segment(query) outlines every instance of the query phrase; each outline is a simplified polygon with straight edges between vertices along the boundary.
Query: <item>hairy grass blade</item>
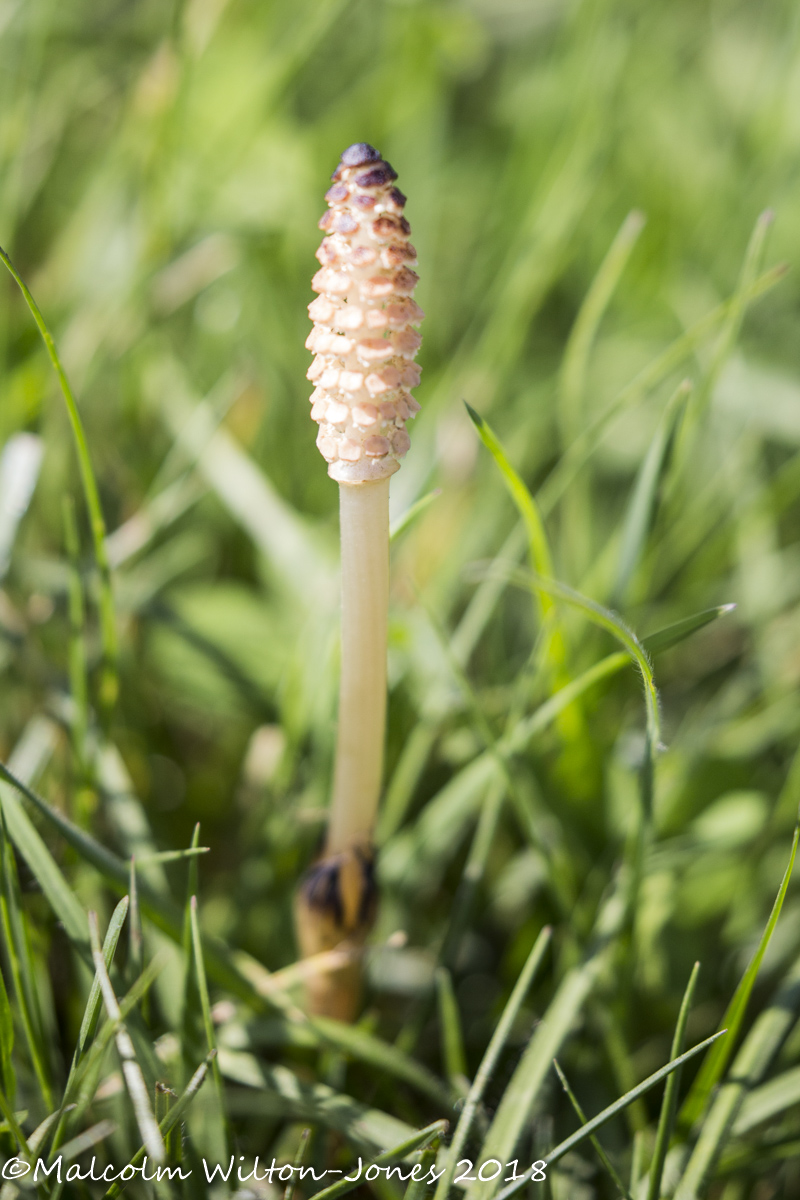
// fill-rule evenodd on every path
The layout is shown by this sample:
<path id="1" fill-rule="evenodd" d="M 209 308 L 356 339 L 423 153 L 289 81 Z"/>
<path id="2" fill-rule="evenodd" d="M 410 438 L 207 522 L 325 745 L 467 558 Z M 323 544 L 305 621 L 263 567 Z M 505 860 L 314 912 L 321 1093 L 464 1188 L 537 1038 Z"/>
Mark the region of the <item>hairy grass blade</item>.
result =
<path id="1" fill-rule="evenodd" d="M 648 736 L 651 751 L 655 753 L 660 743 L 660 722 L 658 698 L 648 653 L 636 635 L 619 615 L 558 581 L 537 576 L 518 568 L 510 572 L 510 577 L 517 585 L 546 590 L 552 598 L 562 601 L 580 610 L 594 623 L 610 632 L 624 647 L 639 669 L 644 686 Z"/>
<path id="2" fill-rule="evenodd" d="M 655 655 L 678 644 L 695 632 L 721 617 L 735 610 L 736 604 L 726 604 L 700 612 L 655 632 L 641 638 L 641 643 L 647 653 Z"/>

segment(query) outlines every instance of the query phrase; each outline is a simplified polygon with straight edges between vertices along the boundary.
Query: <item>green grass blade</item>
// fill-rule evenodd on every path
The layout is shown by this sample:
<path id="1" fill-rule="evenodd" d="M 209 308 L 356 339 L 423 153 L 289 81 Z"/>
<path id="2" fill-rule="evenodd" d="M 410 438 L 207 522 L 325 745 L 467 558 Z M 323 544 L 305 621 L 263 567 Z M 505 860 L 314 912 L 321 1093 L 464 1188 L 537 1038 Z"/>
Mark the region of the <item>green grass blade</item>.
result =
<path id="1" fill-rule="evenodd" d="M 86 738 L 89 725 L 89 705 L 87 667 L 85 644 L 85 617 L 83 593 L 79 562 L 80 558 L 78 533 L 73 502 L 71 496 L 64 496 L 63 501 L 63 514 L 66 550 L 70 566 L 68 596 L 68 608 L 70 631 L 69 654 L 69 668 L 70 688 L 75 709 L 71 730 L 78 773 L 83 776 L 86 765 Z"/>
<path id="2" fill-rule="evenodd" d="M 577 315 L 564 350 L 560 380 L 559 414 L 561 423 L 568 441 L 575 437 L 582 425 L 582 407 L 585 393 L 589 358 L 600 324 L 631 254 L 645 225 L 645 216 L 634 209 L 625 219 L 592 281 Z"/>
<path id="3" fill-rule="evenodd" d="M 431 1070 L 395 1046 L 356 1026 L 352 1026 L 329 1017 L 315 1016 L 309 1019 L 309 1025 L 325 1043 L 394 1078 L 404 1081 L 437 1104 L 449 1110 L 453 1102 L 453 1096 Z"/>
<path id="4" fill-rule="evenodd" d="M 553 1061 L 595 984 L 600 973 L 603 960 L 601 952 L 566 974 L 535 1031 L 505 1091 L 481 1149 L 481 1159 L 498 1158 L 502 1164 L 510 1162 L 522 1132 L 530 1119 L 530 1113 Z M 494 1192 L 493 1183 L 479 1183 L 470 1188 L 470 1200 L 487 1200 Z"/>
<path id="5" fill-rule="evenodd" d="M 293 1164 L 295 1170 L 303 1166 L 305 1162 L 311 1131 L 311 1127 L 306 1127 L 301 1134 Z M 283 1200 L 292 1200 L 295 1192 L 298 1180 L 298 1176 L 293 1171 L 292 1175 L 284 1191 Z"/>
<path id="6" fill-rule="evenodd" d="M 4 250 L 0 246 L 0 257 L 20 289 L 37 326 L 62 390 L 75 443 L 92 536 L 94 555 L 99 577 L 99 604 L 101 637 L 103 657 L 103 673 L 100 691 L 100 708 L 108 714 L 116 702 L 118 691 L 117 664 L 117 637 L 110 569 L 105 542 L 106 528 L 96 480 L 92 466 L 85 432 L 79 410 L 67 376 L 60 359 L 54 341 L 41 312 L 27 286 Z"/>
<path id="7" fill-rule="evenodd" d="M 79 1125 L 93 1101 L 105 1055 L 117 1032 L 118 1022 L 106 1017 L 92 1041 L 88 1043 L 86 1053 L 76 1068 L 69 1094 L 75 1096 L 74 1122 Z M 152 959 L 139 978 L 119 1002 L 120 1019 L 124 1021 L 145 996 L 165 965 L 164 957 Z"/>
<path id="8" fill-rule="evenodd" d="M 30 1152 L 28 1143 L 22 1130 L 11 1103 L 1 1088 L 0 1091 L 0 1107 L 4 1120 L 14 1137 L 21 1152 L 29 1156 Z"/>
<path id="9" fill-rule="evenodd" d="M 420 1154 L 418 1178 L 409 1182 L 404 1195 L 404 1200 L 424 1200 L 429 1188 L 427 1177 L 431 1167 L 435 1165 L 441 1138 L 437 1137 Z"/>
<path id="10" fill-rule="evenodd" d="M 467 1070 L 460 1016 L 450 973 L 445 967 L 438 967 L 436 974 L 439 1020 L 442 1042 L 442 1055 L 447 1076 L 451 1086 L 457 1092 L 466 1093 Z"/>
<path id="11" fill-rule="evenodd" d="M 88 1044 L 95 1034 L 100 1013 L 102 1000 L 100 977 L 95 973 L 78 1036 L 77 1050 L 79 1056 L 84 1054 Z M 110 970 L 124 923 L 129 909 L 129 897 L 123 897 L 112 913 L 103 943 L 102 952 L 106 970 Z"/>
<path id="12" fill-rule="evenodd" d="M 130 918 L 128 926 L 128 958 L 126 966 L 128 977 L 132 979 L 137 977 L 141 973 L 143 965 L 143 942 L 141 917 L 138 899 L 137 875 L 136 871 L 137 863 L 133 854 L 130 860 L 130 881 L 129 888 L 130 910 Z"/>
<path id="13" fill-rule="evenodd" d="M 0 1087 L 13 1108 L 16 1091 L 16 1079 L 12 1059 L 14 1043 L 14 1033 L 13 1016 L 2 972 L 0 970 Z"/>
<path id="14" fill-rule="evenodd" d="M 577 696 L 630 664 L 631 656 L 627 653 L 617 652 L 606 657 L 557 691 L 534 712 L 520 721 L 498 744 L 500 751 L 505 754 L 520 752 L 525 748 L 533 736 L 543 731 Z M 641 638 L 641 645 L 648 655 L 655 655 L 678 644 L 701 628 L 735 609 L 736 605 L 728 604 L 704 611 Z"/>
<path id="15" fill-rule="evenodd" d="M 4 765 L 0 764 L 0 779 L 6 780 L 11 787 L 0 785 L 0 802 L 10 838 L 40 885 L 54 913 L 63 924 L 70 939 L 86 960 L 90 962 L 90 951 L 85 914 L 60 870 L 12 789 L 16 789 L 29 797 L 33 794 L 27 785 L 10 772 Z"/>
<path id="16" fill-rule="evenodd" d="M 393 541 L 415 522 L 418 518 L 441 494 L 442 488 L 435 488 L 415 501 L 401 516 L 391 523 L 390 530 L 390 540 Z"/>
<path id="17" fill-rule="evenodd" d="M 75 1050 L 61 1100 L 59 1120 L 53 1138 L 51 1149 L 51 1160 L 66 1131 L 68 1109 L 71 1105 L 80 1081 L 79 1065 L 83 1059 L 96 1032 L 101 1010 L 102 996 L 99 977 L 95 972 L 83 1016 Z M 102 952 L 106 968 L 110 970 L 129 905 L 128 897 L 124 897 L 114 909 L 103 943 Z"/>
<path id="18" fill-rule="evenodd" d="M 600 415 L 582 430 L 543 485 L 538 494 L 539 511 L 546 517 L 551 513 L 575 477 L 597 448 L 611 421 L 620 413 L 638 402 L 685 361 L 725 320 L 731 311 L 735 301 L 732 297 L 709 313 L 673 342 L 626 385 Z M 784 264 L 780 264 L 765 272 L 755 281 L 748 295 L 748 302 L 765 294 L 784 278 L 789 268 Z"/>
<path id="19" fill-rule="evenodd" d="M 800 837 L 800 825 L 795 830 L 789 860 L 773 907 L 756 951 L 742 978 L 724 1015 L 722 1023 L 729 1031 L 729 1037 L 712 1050 L 704 1061 L 680 1112 L 678 1120 L 679 1128 L 689 1131 L 704 1110 L 710 1094 L 724 1072 L 733 1050 L 761 964 L 777 924 L 792 874 Z"/>
<path id="20" fill-rule="evenodd" d="M 210 853 L 210 847 L 197 845 L 182 849 L 160 852 L 143 856 L 137 856 L 136 860 L 137 868 L 158 864 L 162 864 L 194 858 Z"/>
<path id="21" fill-rule="evenodd" d="M 241 1086 L 230 1092 L 229 1103 L 233 1112 L 239 1111 L 249 1116 L 272 1117 L 325 1127 L 334 1130 L 352 1145 L 362 1147 L 371 1153 L 412 1136 L 414 1129 L 409 1123 L 343 1093 L 326 1084 L 306 1080 L 285 1066 L 270 1064 L 250 1053 L 230 1050 L 221 1047 L 219 1053 L 221 1071 L 224 1077 Z"/>
<path id="22" fill-rule="evenodd" d="M 700 612 L 646 636 L 641 638 L 641 643 L 648 654 L 655 655 L 678 644 L 695 632 L 721 617 L 735 610 L 736 604 L 726 604 Z"/>
<path id="23" fill-rule="evenodd" d="M 609 1157 L 596 1136 L 592 1134 L 589 1139 L 600 1161 L 623 1200 L 632 1200 L 631 1194 L 619 1175 Z M 578 1118 L 584 1126 L 587 1122 L 583 1110 L 572 1090 L 566 1077 L 555 1058 L 553 1065 L 563 1088 Z"/>
<path id="24" fill-rule="evenodd" d="M 749 1093 L 744 1100 L 732 1131 L 734 1136 L 739 1137 L 749 1132 L 755 1127 L 800 1103 L 800 1065 L 785 1072 Z"/>
<path id="25" fill-rule="evenodd" d="M 527 532 L 529 553 L 532 568 L 539 576 L 550 577 L 553 572 L 551 551 L 538 505 L 524 482 L 511 464 L 499 439 L 490 426 L 468 403 L 466 409 L 482 441 L 493 457 L 502 475 L 508 491 L 523 520 Z M 543 611 L 547 611 L 552 606 L 547 595 L 542 600 Z"/>
<path id="26" fill-rule="evenodd" d="M 540 966 L 550 941 L 551 930 L 545 927 L 538 936 L 501 1015 L 466 1098 L 448 1152 L 446 1172 L 436 1185 L 435 1200 L 444 1200 L 450 1188 L 461 1153 L 465 1145 L 481 1100 L 510 1034 L 514 1023 Z"/>
<path id="27" fill-rule="evenodd" d="M 502 1097 L 481 1149 L 481 1159 L 497 1158 L 502 1162 L 510 1161 L 523 1130 L 529 1121 L 532 1110 L 553 1060 L 569 1033 L 581 1009 L 596 983 L 606 960 L 606 946 L 604 945 L 582 964 L 570 970 L 563 978 L 521 1058 Z M 470 1200 L 487 1200 L 496 1190 L 493 1182 L 478 1182 L 469 1189 Z"/>
<path id="28" fill-rule="evenodd" d="M 424 1148 L 444 1134 L 447 1128 L 447 1121 L 438 1120 L 425 1127 L 400 1143 L 377 1157 L 368 1165 L 387 1166 L 397 1161 L 401 1161 L 414 1151 Z M 351 1180 L 345 1178 L 316 1193 L 315 1200 L 336 1200 L 359 1186 L 359 1179 Z"/>
<path id="29" fill-rule="evenodd" d="M 660 722 L 658 696 L 647 651 L 634 632 L 618 614 L 579 593 L 561 582 L 533 574 L 518 568 L 509 573 L 512 580 L 522 586 L 544 590 L 552 597 L 579 609 L 595 624 L 611 633 L 624 647 L 639 669 L 644 685 L 647 726 L 649 743 L 654 753 L 660 743 Z"/>
<path id="30" fill-rule="evenodd" d="M 42 1023 L 27 936 L 15 861 L 8 836 L 4 814 L 0 807 L 0 918 L 5 939 L 15 998 L 36 1080 L 46 1108 L 52 1109 L 54 1105 L 48 1060 L 48 1054 Z M 13 1092 L 8 1099 L 13 1101 Z"/>
<path id="31" fill-rule="evenodd" d="M 668 1078 L 661 1107 L 649 1175 L 647 1200 L 660 1200 L 662 1177 L 667 1153 L 674 1128 L 681 1071 L 677 1069 Z M 682 1001 L 673 1038 L 670 1057 L 672 1061 L 681 1055 L 684 1049 L 687 1024 L 701 965 L 696 961 L 692 970 Z"/>
<path id="32" fill-rule="evenodd" d="M 701 1126 L 697 1141 L 676 1191 L 676 1200 L 695 1200 L 711 1175 L 739 1114 L 748 1091 L 760 1082 L 795 1022 L 800 1008 L 800 961 L 793 968 L 768 1007 L 758 1018 L 744 1041 Z"/>
<path id="33" fill-rule="evenodd" d="M 115 1122 L 109 1119 L 104 1119 L 70 1140 L 61 1147 L 59 1152 L 65 1163 L 69 1163 L 89 1149 L 98 1144 L 115 1132 L 117 1127 Z"/>
<path id="34" fill-rule="evenodd" d="M 699 387 L 695 407 L 699 412 L 708 404 L 724 367 L 728 360 L 738 338 L 748 303 L 752 295 L 763 253 L 767 234 L 774 219 L 774 214 L 768 210 L 759 215 L 747 247 L 737 287 L 729 305 L 711 360 Z"/>
<path id="35" fill-rule="evenodd" d="M 193 960 L 204 1028 L 209 1053 L 217 1049 L 211 1012 L 208 985 L 206 976 L 197 909 L 197 895 L 192 895 L 190 902 L 191 943 Z M 212 1060 L 211 1066 L 219 1108 L 225 1132 L 225 1138 L 229 1153 L 233 1152 L 233 1139 L 227 1109 L 224 1086 L 216 1054 Z M 197 863 L 195 858 L 192 863 Z"/>
<path id="36" fill-rule="evenodd" d="M 645 1080 L 590 1120 L 580 1129 L 558 1144 L 546 1156 L 546 1165 L 551 1165 L 563 1157 L 602 1126 L 636 1100 L 645 1094 L 673 1072 L 681 1067 L 724 1035 L 726 1031 L 722 1030 L 708 1038 L 649 1076 Z M 526 1184 L 531 1176 L 528 1171 L 497 1194 L 496 1200 L 506 1200 Z"/>
<path id="37" fill-rule="evenodd" d="M 625 597 L 640 561 L 653 523 L 658 493 L 670 460 L 671 452 L 684 411 L 691 392 L 691 381 L 682 381 L 668 402 L 638 473 L 623 524 L 616 580 L 612 592 L 614 603 L 620 603 Z"/>

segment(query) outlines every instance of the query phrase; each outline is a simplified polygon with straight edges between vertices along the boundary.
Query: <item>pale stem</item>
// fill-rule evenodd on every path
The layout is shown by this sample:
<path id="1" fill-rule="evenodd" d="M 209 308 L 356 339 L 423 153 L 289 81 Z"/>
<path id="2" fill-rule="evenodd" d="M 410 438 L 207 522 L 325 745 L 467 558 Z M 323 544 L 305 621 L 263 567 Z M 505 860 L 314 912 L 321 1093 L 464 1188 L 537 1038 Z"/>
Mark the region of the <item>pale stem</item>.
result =
<path id="1" fill-rule="evenodd" d="M 371 843 L 382 779 L 386 711 L 388 590 L 389 584 L 389 478 L 372 482 L 340 485 L 341 591 L 341 666 L 339 712 L 333 788 L 328 831 L 327 854 L 336 854 L 356 844 Z"/>

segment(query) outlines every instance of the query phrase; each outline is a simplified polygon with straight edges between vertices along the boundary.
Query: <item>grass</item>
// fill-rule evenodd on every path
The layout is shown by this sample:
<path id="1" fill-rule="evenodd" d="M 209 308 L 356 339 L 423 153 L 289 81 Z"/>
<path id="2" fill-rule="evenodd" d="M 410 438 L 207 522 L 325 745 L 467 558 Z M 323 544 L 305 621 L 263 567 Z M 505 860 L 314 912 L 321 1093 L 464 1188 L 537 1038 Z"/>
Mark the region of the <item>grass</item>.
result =
<path id="1" fill-rule="evenodd" d="M 207 1184 L 201 1161 L 349 1167 L 361 1159 L 435 1166 L 441 1200 L 460 1157 L 517 1161 L 519 1180 L 466 1180 L 470 1200 L 508 1195 L 789 1200 L 799 1187 L 798 883 L 789 866 L 798 807 L 800 453 L 797 248 L 800 231 L 795 112 L 800 46 L 796 5 L 589 0 L 581 5 L 343 0 L 54 5 L 40 0 L 0 9 L 0 240 L 35 306 L 7 274 L 0 290 L 0 761 L 0 877 L 0 1154 L 125 1164 L 162 1152 L 192 1174 L 187 1182 L 127 1183 L 130 1194 L 224 1195 L 234 1182 Z M 366 1010 L 354 1027 L 304 1014 L 292 923 L 292 892 L 322 839 L 333 758 L 337 683 L 337 491 L 319 459 L 307 407 L 306 309 L 327 175 L 348 143 L 374 143 L 398 169 L 420 258 L 424 374 L 411 452 L 394 481 L 387 762 L 378 836 L 382 903 L 370 950 Z M 41 1196 L 118 1194 L 123 1185 L 58 1183 L 39 1182 Z M 396 1177 L 359 1185 L 385 1200 L 434 1190 Z M 548 1160 L 547 1182 L 524 1181 L 533 1160 Z"/>

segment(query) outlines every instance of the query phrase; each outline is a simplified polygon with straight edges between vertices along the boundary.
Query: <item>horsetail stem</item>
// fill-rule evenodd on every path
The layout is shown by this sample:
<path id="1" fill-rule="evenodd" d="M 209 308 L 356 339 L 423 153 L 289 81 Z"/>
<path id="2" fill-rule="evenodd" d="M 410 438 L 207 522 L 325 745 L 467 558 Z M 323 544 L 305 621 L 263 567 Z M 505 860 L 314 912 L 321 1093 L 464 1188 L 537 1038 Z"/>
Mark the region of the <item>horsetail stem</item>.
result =
<path id="1" fill-rule="evenodd" d="M 342 588 L 340 698 L 334 775 L 325 855 L 306 876 L 298 903 L 298 927 L 303 953 L 307 956 L 346 941 L 360 947 L 373 920 L 375 905 L 372 838 L 381 787 L 386 710 L 386 667 L 389 564 L 389 480 L 411 444 L 405 423 L 420 410 L 409 389 L 419 382 L 419 369 L 413 361 L 421 341 L 416 328 L 424 315 L 411 296 L 418 278 L 411 266 L 417 255 L 409 241 L 410 227 L 403 214 L 405 197 L 394 184 L 397 175 L 372 146 L 360 142 L 345 150 L 326 197 L 330 208 L 319 223 L 325 235 L 316 255 L 322 265 L 311 283 L 318 296 L 308 308 L 315 325 L 305 345 L 316 354 L 307 376 L 315 385 L 310 416 L 319 424 L 317 445 L 328 464 L 328 474 L 339 483 Z M 314 1010 L 351 1019 L 358 1001 L 360 970 L 357 959 L 334 975 L 319 976 L 308 992 Z"/>

